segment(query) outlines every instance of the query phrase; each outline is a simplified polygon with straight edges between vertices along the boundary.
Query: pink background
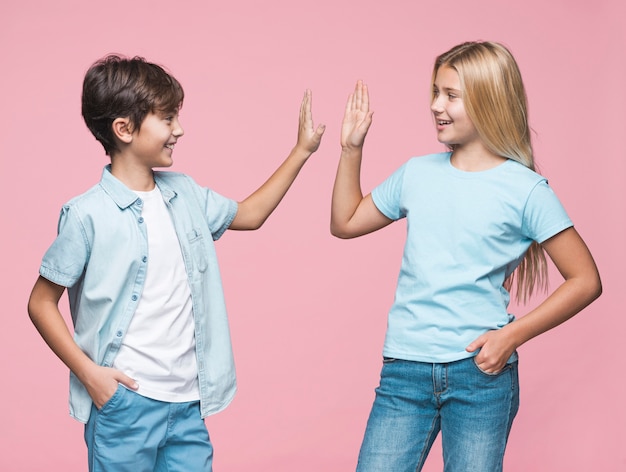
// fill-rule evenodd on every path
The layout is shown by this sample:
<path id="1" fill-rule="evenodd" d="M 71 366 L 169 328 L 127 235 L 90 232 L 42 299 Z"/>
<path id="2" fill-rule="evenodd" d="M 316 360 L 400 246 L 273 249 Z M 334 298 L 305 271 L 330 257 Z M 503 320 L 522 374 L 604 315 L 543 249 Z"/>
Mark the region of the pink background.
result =
<path id="1" fill-rule="evenodd" d="M 258 233 L 228 233 L 218 244 L 238 370 L 239 392 L 229 409 L 207 420 L 216 450 L 216 471 L 352 471 L 378 378 L 387 310 L 392 300 L 404 235 L 403 222 L 359 240 L 343 241 L 331 237 L 328 228 L 330 196 L 339 151 L 338 134 L 345 100 L 357 77 L 369 83 L 375 116 L 366 151 L 362 182 L 367 192 L 409 157 L 443 149 L 436 141 L 428 109 L 429 81 L 433 57 L 463 40 L 490 39 L 506 43 L 517 57 L 528 89 L 537 160 L 592 250 L 603 276 L 604 295 L 573 321 L 521 347 L 522 404 L 506 456 L 506 471 L 626 471 L 623 425 L 626 421 L 623 346 L 623 268 L 625 261 L 625 130 L 624 3 L 619 0 L 571 0 L 507 2 L 493 0 L 436 2 L 361 0 L 302 2 L 292 0 L 170 1 L 153 0 L 93 2 L 74 0 L 1 2 L 2 167 L 0 187 L 5 196 L 1 252 L 4 313 L 0 339 L 3 363 L 0 471 L 87 470 L 81 425 L 67 415 L 67 370 L 44 344 L 26 316 L 26 303 L 44 251 L 53 239 L 60 205 L 97 182 L 107 159 L 79 116 L 82 75 L 94 60 L 110 52 L 142 56 L 167 66 L 184 85 L 187 97 L 181 117 L 186 133 L 176 149 L 174 170 L 190 173 L 200 182 L 238 200 L 246 196 L 268 176 L 295 143 L 298 106 L 305 87 L 314 91 L 314 119 L 328 125 L 325 139 L 278 210 Z M 441 471 L 440 444 L 436 443 L 424 471 Z"/>

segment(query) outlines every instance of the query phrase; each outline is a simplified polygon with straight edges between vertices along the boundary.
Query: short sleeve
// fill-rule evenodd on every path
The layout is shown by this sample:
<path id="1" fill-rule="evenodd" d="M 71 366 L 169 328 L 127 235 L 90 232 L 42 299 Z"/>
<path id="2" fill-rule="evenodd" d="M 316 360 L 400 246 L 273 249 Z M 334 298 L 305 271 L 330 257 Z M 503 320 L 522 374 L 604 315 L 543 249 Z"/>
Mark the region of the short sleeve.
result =
<path id="1" fill-rule="evenodd" d="M 569 227 L 574 226 L 572 222 L 558 198 L 545 179 L 539 182 L 533 189 L 530 194 L 525 207 L 522 230 L 527 237 L 541 243 Z"/>
<path id="2" fill-rule="evenodd" d="M 229 227 L 237 214 L 238 206 L 237 202 L 218 193 L 208 188 L 206 190 L 206 212 L 209 228 L 212 234 L 213 240 L 218 240 Z"/>
<path id="3" fill-rule="evenodd" d="M 393 220 L 397 220 L 406 216 L 406 213 L 402 207 L 401 200 L 404 179 L 407 163 L 405 163 L 372 191 L 372 198 L 377 208 L 388 218 Z"/>
<path id="4" fill-rule="evenodd" d="M 67 287 L 73 286 L 82 275 L 88 259 L 88 245 L 84 229 L 74 208 L 67 205 L 61 210 L 59 219 L 57 236 L 43 257 L 40 269 L 40 275 L 54 283 Z"/>

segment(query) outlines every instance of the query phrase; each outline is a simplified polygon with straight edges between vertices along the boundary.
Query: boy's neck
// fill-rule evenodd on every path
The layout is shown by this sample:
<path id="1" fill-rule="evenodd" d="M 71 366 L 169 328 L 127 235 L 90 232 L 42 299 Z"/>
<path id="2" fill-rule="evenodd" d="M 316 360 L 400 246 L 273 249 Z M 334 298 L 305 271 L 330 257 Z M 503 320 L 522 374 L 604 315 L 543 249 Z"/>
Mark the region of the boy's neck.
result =
<path id="1" fill-rule="evenodd" d="M 111 173 L 131 190 L 144 192 L 153 190 L 155 186 L 154 175 L 153 169 L 148 167 L 137 165 L 137 164 L 124 159 L 112 157 L 111 160 Z"/>

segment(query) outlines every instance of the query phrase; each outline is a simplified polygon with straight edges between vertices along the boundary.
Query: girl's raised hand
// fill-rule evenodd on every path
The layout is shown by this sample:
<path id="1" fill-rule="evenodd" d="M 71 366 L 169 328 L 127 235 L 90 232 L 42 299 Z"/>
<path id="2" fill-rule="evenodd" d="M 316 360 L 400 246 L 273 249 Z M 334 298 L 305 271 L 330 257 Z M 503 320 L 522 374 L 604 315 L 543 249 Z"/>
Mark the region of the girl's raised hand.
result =
<path id="1" fill-rule="evenodd" d="M 316 128 L 314 128 L 311 108 L 312 96 L 312 92 L 307 89 L 303 98 L 300 109 L 299 124 L 297 147 L 310 154 L 314 153 L 318 148 L 321 142 L 322 136 L 325 130 L 325 125 L 321 124 Z"/>
<path id="2" fill-rule="evenodd" d="M 342 149 L 349 149 L 360 148 L 363 146 L 364 140 L 372 121 L 373 112 L 369 110 L 369 96 L 367 86 L 360 80 L 358 80 L 353 93 L 351 93 L 348 99 L 342 124 L 341 137 L 341 143 Z"/>

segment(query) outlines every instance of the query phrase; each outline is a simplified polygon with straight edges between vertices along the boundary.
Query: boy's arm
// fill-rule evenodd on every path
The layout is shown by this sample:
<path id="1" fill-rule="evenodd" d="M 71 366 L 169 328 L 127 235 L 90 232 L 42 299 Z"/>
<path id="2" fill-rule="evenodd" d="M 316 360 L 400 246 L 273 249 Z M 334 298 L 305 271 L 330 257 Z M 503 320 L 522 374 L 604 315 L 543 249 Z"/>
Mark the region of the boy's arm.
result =
<path id="1" fill-rule="evenodd" d="M 79 347 L 74 341 L 58 307 L 58 303 L 66 287 L 60 286 L 40 276 L 33 287 L 28 304 L 28 313 L 33 323 L 45 341 L 56 355 L 62 360 L 86 387 L 96 407 L 100 408 L 113 396 L 119 382 L 132 389 L 136 389 L 137 385 L 133 379 L 114 369 L 99 366 L 90 359 Z"/>
<path id="2" fill-rule="evenodd" d="M 308 159 L 318 148 L 325 129 L 323 124 L 314 129 L 311 108 L 311 91 L 307 90 L 303 99 L 300 110 L 298 138 L 297 143 L 286 159 L 263 185 L 239 204 L 237 213 L 229 228 L 235 230 L 255 230 L 261 226 L 278 205 L 294 181 L 302 167 Z"/>
<path id="3" fill-rule="evenodd" d="M 478 338 L 466 348 L 470 353 L 480 349 L 475 360 L 478 366 L 487 373 L 495 373 L 502 369 L 514 350 L 527 341 L 555 327 L 571 318 L 600 296 L 602 289 L 600 277 L 592 256 L 583 240 L 574 228 L 570 227 L 545 241 L 542 245 L 565 280 L 544 302 L 527 314 L 499 330 L 489 331 Z"/>
<path id="4" fill-rule="evenodd" d="M 358 80 L 354 91 L 348 98 L 341 131 L 341 154 L 332 195 L 331 220 L 330 228 L 333 235 L 342 238 L 351 238 L 372 232 L 389 224 L 393 221 L 381 213 L 375 205 L 370 194 L 363 197 L 360 182 L 360 174 L 363 144 L 372 120 L 373 112 L 369 110 L 369 96 L 367 86 Z"/>

